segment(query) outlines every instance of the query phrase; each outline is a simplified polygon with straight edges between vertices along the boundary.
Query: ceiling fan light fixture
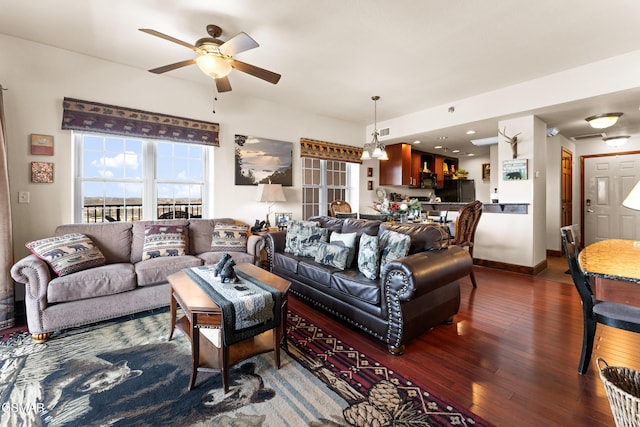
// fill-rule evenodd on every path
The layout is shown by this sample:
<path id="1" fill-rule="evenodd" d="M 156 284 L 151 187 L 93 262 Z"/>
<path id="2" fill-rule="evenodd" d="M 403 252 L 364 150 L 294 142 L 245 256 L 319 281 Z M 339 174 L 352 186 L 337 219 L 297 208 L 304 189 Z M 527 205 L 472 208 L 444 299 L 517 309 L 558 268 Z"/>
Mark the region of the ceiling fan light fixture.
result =
<path id="1" fill-rule="evenodd" d="M 598 129 L 602 129 L 610 127 L 616 124 L 618 120 L 624 113 L 607 113 L 605 114 L 601 114 L 588 117 L 585 119 L 589 124 L 593 128 Z"/>
<path id="2" fill-rule="evenodd" d="M 202 72 L 211 77 L 215 79 L 225 77 L 231 72 L 232 68 L 229 62 L 225 59 L 219 56 L 210 54 L 203 54 L 196 59 L 196 63 Z"/>
<path id="3" fill-rule="evenodd" d="M 623 136 L 608 137 L 602 139 L 608 146 L 613 147 L 617 147 L 622 145 L 625 144 L 630 137 L 629 135 L 625 135 Z"/>

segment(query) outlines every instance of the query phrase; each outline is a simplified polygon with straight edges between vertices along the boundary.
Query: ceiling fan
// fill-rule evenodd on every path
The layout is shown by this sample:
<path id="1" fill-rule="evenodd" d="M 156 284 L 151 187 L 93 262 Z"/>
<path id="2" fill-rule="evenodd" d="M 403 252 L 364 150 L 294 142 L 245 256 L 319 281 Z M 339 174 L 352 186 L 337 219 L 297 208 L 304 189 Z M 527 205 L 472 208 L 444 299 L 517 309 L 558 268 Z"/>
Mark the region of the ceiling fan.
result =
<path id="1" fill-rule="evenodd" d="M 185 60 L 149 70 L 151 73 L 160 74 L 189 65 L 196 64 L 206 74 L 215 79 L 218 92 L 226 92 L 231 91 L 231 86 L 227 76 L 233 68 L 276 85 L 281 75 L 256 66 L 239 61 L 233 58 L 235 54 L 259 47 L 258 43 L 245 33 L 241 32 L 225 42 L 217 38 L 222 34 L 222 30 L 219 26 L 210 24 L 205 28 L 210 37 L 201 38 L 193 45 L 152 29 L 138 29 L 143 32 L 178 44 L 193 50 L 199 54 L 197 58 Z"/>

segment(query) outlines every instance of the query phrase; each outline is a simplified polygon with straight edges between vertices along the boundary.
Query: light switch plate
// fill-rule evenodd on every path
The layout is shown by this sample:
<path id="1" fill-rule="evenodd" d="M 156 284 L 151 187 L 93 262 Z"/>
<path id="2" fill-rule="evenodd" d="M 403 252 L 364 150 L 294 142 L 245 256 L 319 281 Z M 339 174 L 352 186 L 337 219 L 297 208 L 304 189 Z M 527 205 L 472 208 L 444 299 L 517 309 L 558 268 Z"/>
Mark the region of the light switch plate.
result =
<path id="1" fill-rule="evenodd" d="M 18 203 L 30 203 L 30 193 L 26 191 L 20 191 L 18 195 Z"/>

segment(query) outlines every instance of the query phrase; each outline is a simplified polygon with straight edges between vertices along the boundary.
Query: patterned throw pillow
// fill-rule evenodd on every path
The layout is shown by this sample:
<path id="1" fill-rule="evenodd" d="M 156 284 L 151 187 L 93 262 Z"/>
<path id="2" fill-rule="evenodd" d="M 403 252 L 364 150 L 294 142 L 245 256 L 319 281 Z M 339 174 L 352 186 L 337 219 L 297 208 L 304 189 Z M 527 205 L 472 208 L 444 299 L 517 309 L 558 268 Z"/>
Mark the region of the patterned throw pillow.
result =
<path id="1" fill-rule="evenodd" d="M 327 242 L 328 230 L 319 226 L 319 222 L 309 221 L 292 221 L 289 225 L 287 229 L 285 248 L 285 252 L 291 253 L 297 256 L 310 257 L 315 256 L 319 242 Z"/>
<path id="2" fill-rule="evenodd" d="M 90 238 L 83 234 L 79 233 L 71 233 L 60 236 L 43 239 L 27 243 L 26 247 L 35 255 L 47 262 L 51 267 L 59 276 L 63 276 L 94 267 L 104 265 L 106 260 L 103 254 Z"/>
<path id="3" fill-rule="evenodd" d="M 216 252 L 223 251 L 242 252 L 246 252 L 248 233 L 248 227 L 247 225 L 215 224 L 214 228 L 211 247 L 211 251 Z"/>
<path id="4" fill-rule="evenodd" d="M 410 245 L 410 237 L 409 235 L 389 230 L 384 230 L 380 236 L 380 246 L 381 250 L 380 261 L 380 270 L 382 270 L 387 263 L 393 260 L 406 256 L 408 253 Z"/>
<path id="5" fill-rule="evenodd" d="M 342 245 L 330 244 L 322 242 L 318 245 L 315 257 L 315 261 L 322 264 L 344 270 L 347 263 L 349 248 Z"/>
<path id="6" fill-rule="evenodd" d="M 185 227 L 181 226 L 157 224 L 145 225 L 142 260 L 147 260 L 152 258 L 168 256 L 180 256 L 185 255 L 186 240 L 185 237 Z"/>
<path id="7" fill-rule="evenodd" d="M 351 267 L 352 264 L 355 257 L 357 232 L 349 233 L 341 233 L 333 232 L 330 236 L 329 242 L 333 244 L 341 244 L 349 249 L 348 257 L 347 258 L 346 267 Z"/>
<path id="8" fill-rule="evenodd" d="M 377 236 L 373 236 L 366 234 L 362 234 L 360 238 L 358 257 L 358 269 L 363 275 L 369 279 L 374 280 L 378 277 L 379 267 L 379 241 Z"/>

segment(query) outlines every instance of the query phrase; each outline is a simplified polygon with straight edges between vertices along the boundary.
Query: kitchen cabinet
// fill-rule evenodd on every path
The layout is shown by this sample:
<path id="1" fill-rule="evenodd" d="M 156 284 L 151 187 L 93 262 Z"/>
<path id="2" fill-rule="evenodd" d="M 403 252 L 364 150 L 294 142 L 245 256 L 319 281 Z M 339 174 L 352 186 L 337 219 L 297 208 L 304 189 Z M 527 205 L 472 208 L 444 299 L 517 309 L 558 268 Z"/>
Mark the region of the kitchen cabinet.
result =
<path id="1" fill-rule="evenodd" d="M 385 185 L 419 187 L 421 166 L 421 152 L 412 149 L 411 144 L 401 143 L 387 146 L 386 149 L 389 160 L 384 161 L 380 161 L 379 178 L 379 185 Z"/>
<path id="2" fill-rule="evenodd" d="M 437 184 L 438 188 L 442 188 L 444 186 L 444 182 L 445 178 L 450 179 L 458 168 L 458 159 L 454 158 L 447 157 L 439 155 L 434 155 L 434 166 L 433 171 L 437 176 Z"/>

